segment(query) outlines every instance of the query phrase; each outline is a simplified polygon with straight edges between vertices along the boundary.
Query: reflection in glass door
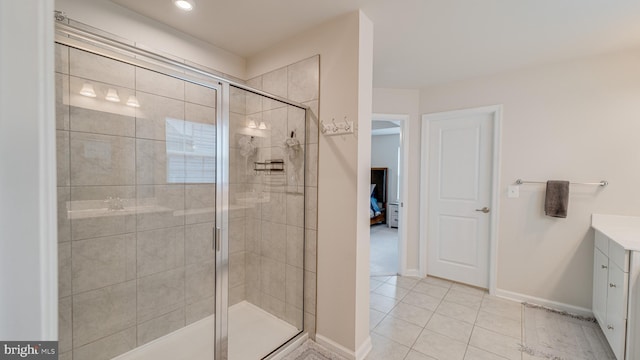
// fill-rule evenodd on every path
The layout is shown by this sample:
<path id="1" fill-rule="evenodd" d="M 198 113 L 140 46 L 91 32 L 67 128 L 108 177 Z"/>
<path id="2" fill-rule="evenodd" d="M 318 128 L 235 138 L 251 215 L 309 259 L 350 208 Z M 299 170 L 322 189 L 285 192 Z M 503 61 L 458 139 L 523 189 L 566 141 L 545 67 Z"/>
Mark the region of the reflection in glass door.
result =
<path id="1" fill-rule="evenodd" d="M 306 109 L 230 85 L 228 129 L 228 171 L 227 228 L 223 250 L 228 260 L 228 337 L 228 360 L 263 359 L 301 332 L 303 328 L 304 239 L 305 139 Z"/>
<path id="2" fill-rule="evenodd" d="M 215 84 L 197 79 L 216 77 L 145 51 L 114 42 L 95 34 L 87 35 L 59 22 L 65 34 L 56 40 L 56 103 L 59 254 L 59 318 L 60 358 L 77 360 L 134 359 L 252 360 L 265 358 L 303 331 L 304 305 L 305 191 L 306 109 L 216 78 Z M 110 50 L 100 49 L 103 40 Z"/>
<path id="3" fill-rule="evenodd" d="M 86 359 L 213 359 L 214 345 L 215 273 L 215 254 L 212 245 L 216 220 L 216 128 L 219 115 L 220 86 L 199 84 L 155 71 L 153 66 L 139 66 L 140 60 L 115 59 L 56 43 L 56 103 L 59 229 L 59 329 L 61 358 Z"/>

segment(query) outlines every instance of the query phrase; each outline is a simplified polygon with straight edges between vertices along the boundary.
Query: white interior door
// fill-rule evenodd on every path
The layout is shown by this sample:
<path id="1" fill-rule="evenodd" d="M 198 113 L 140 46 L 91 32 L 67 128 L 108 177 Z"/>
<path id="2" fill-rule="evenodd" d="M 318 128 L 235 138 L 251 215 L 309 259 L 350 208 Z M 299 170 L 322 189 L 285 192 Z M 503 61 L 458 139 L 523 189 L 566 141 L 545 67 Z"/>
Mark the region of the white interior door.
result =
<path id="1" fill-rule="evenodd" d="M 493 123 L 494 112 L 452 112 L 450 116 L 439 116 L 428 121 L 429 131 L 429 156 L 427 244 L 427 273 L 431 275 L 485 288 L 489 287 L 489 250 L 492 177 L 493 169 Z"/>

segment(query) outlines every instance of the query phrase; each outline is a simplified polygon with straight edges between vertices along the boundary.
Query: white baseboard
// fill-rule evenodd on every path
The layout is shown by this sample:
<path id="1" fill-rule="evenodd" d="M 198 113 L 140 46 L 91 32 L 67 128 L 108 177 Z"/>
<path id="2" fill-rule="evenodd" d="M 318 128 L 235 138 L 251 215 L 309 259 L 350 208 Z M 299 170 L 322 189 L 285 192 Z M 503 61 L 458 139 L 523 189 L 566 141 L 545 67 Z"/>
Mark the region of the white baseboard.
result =
<path id="1" fill-rule="evenodd" d="M 316 333 L 316 342 L 320 345 L 350 360 L 355 360 L 355 352 L 348 349 L 340 344 L 337 343 L 320 334 Z"/>
<path id="2" fill-rule="evenodd" d="M 355 359 L 358 360 L 364 360 L 369 353 L 372 349 L 372 343 L 371 338 L 369 335 L 367 338 L 360 347 L 356 350 L 355 355 Z"/>
<path id="3" fill-rule="evenodd" d="M 525 302 L 550 308 L 556 310 L 563 311 L 572 314 L 589 317 L 593 317 L 593 313 L 591 309 L 584 308 L 550 300 L 500 289 L 496 289 L 495 296 L 502 298 L 519 302 Z"/>
<path id="4" fill-rule="evenodd" d="M 316 334 L 316 342 L 320 345 L 344 357 L 349 360 L 363 360 L 370 351 L 372 347 L 371 337 L 367 337 L 367 338 L 359 348 L 354 352 L 320 334 Z"/>
<path id="5" fill-rule="evenodd" d="M 415 277 L 421 277 L 419 269 L 406 269 L 406 270 L 402 276 Z"/>

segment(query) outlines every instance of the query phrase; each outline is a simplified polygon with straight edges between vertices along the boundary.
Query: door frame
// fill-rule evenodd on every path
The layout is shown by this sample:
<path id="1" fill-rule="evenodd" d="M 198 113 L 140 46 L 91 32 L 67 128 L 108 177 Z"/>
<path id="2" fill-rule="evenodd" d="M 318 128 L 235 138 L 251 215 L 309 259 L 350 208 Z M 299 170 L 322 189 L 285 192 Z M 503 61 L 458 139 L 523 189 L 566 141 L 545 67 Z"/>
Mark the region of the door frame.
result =
<path id="1" fill-rule="evenodd" d="M 400 165 L 400 191 L 399 196 L 400 200 L 399 207 L 398 246 L 398 267 L 397 272 L 401 275 L 408 276 L 407 261 L 407 237 L 408 233 L 407 228 L 407 218 L 405 211 L 411 201 L 408 195 L 408 177 L 407 172 L 408 168 L 409 142 L 409 138 L 407 135 L 409 115 L 403 114 L 394 114 L 372 113 L 372 121 L 396 121 L 400 122 Z"/>
<path id="2" fill-rule="evenodd" d="M 499 214 L 501 151 L 501 129 L 503 105 L 495 105 L 426 114 L 422 114 L 421 149 L 420 214 L 421 219 L 427 219 L 421 222 L 419 246 L 420 256 L 420 275 L 423 277 L 427 276 L 427 266 L 428 230 L 429 226 L 428 219 L 430 204 L 428 197 L 429 161 L 429 140 L 431 123 L 436 120 L 443 120 L 466 115 L 483 114 L 492 115 L 493 127 L 493 138 L 491 181 L 491 207 L 489 229 L 489 294 L 495 294 L 497 286 L 498 227 L 499 219 Z"/>

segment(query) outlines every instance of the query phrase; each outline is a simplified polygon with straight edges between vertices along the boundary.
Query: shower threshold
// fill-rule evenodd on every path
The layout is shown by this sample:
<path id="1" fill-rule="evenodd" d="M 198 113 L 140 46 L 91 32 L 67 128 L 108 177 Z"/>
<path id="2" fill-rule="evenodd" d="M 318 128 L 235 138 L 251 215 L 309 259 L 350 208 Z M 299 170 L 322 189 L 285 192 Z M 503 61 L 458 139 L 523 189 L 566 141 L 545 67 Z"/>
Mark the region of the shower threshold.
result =
<path id="1" fill-rule="evenodd" d="M 254 305 L 245 301 L 229 307 L 229 360 L 259 360 L 300 332 L 297 328 Z M 215 319 L 212 315 L 112 359 L 113 360 L 212 360 L 214 356 L 214 333 Z"/>

